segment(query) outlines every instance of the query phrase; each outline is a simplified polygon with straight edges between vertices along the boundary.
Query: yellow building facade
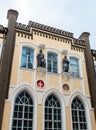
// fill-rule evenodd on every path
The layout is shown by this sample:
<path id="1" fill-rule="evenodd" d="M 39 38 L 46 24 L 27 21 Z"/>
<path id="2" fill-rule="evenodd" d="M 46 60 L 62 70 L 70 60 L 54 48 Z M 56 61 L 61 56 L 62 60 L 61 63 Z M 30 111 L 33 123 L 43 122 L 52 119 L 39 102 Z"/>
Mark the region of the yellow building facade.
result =
<path id="1" fill-rule="evenodd" d="M 16 35 L 15 40 L 14 52 L 12 64 L 11 74 L 8 94 L 8 98 L 5 100 L 5 104 L 4 108 L 2 126 L 2 130 L 96 130 L 96 125 L 94 113 L 94 110 L 91 105 L 90 94 L 86 67 L 85 60 L 84 51 L 86 47 L 84 41 L 74 38 L 72 33 L 64 31 L 51 27 L 30 21 L 26 26 L 22 24 L 16 23 L 15 30 Z M 46 67 L 38 66 L 37 61 L 37 55 L 41 49 L 46 63 Z M 66 56 L 69 62 L 69 70 L 65 73 L 63 69 L 63 64 L 62 62 L 65 56 Z M 3 44 L 3 40 L 0 38 L 0 45 Z"/>

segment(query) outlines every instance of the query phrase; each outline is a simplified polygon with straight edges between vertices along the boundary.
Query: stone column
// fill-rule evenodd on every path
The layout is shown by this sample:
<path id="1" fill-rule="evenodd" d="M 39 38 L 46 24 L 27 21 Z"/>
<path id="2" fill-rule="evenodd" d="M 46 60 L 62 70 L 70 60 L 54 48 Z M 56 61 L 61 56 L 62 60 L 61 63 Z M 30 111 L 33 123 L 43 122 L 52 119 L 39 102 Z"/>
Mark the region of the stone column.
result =
<path id="1" fill-rule="evenodd" d="M 0 65 L 1 63 L 0 67 L 1 65 L 0 74 L 0 130 L 2 129 L 2 123 L 3 115 L 4 107 L 5 99 L 7 99 L 8 95 L 10 80 L 11 71 L 12 65 L 12 61 L 14 52 L 15 40 L 15 29 L 14 31 L 16 22 L 18 16 L 18 12 L 14 10 L 11 9 L 9 10 L 8 11 L 7 17 L 8 21 L 8 32 L 5 39 L 4 38 L 3 44 L 3 48 L 1 57 L 1 61 Z"/>
<path id="2" fill-rule="evenodd" d="M 89 87 L 91 98 L 91 102 L 93 109 L 94 107 L 95 117 L 96 120 L 96 79 L 95 75 L 94 66 L 93 58 L 91 52 L 90 44 L 89 39 L 90 34 L 87 32 L 85 32 L 81 34 L 80 39 L 85 41 L 86 46 L 85 50 L 84 54 L 85 52 L 85 60 L 86 64 L 87 74 L 88 79 Z"/>

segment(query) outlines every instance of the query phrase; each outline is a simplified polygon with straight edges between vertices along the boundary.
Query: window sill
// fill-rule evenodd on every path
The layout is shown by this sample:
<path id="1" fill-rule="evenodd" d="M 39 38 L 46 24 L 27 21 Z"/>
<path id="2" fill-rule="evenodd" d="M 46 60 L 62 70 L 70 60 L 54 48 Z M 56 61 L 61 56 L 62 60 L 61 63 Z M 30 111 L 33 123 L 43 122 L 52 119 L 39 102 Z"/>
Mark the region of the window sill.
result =
<path id="1" fill-rule="evenodd" d="M 30 71 L 34 71 L 36 69 L 32 68 L 33 69 L 28 68 L 20 67 L 21 70 Z"/>
<path id="2" fill-rule="evenodd" d="M 71 76 L 70 74 L 70 78 L 82 80 L 83 78 L 84 77 L 79 77 Z"/>
<path id="3" fill-rule="evenodd" d="M 60 75 L 60 73 L 49 72 L 47 71 L 48 74 L 55 75 Z"/>

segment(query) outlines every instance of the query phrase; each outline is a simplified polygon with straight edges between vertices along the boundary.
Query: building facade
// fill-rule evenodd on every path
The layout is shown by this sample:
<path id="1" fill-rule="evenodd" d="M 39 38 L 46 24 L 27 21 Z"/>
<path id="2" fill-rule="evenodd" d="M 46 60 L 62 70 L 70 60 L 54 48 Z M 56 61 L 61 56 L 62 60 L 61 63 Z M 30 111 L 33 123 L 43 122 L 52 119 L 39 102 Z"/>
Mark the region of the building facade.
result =
<path id="1" fill-rule="evenodd" d="M 89 44 L 89 32 L 82 33 L 79 39 L 74 38 L 72 33 L 41 24 L 35 22 L 29 21 L 28 25 L 26 25 L 16 22 L 18 16 L 18 12 L 14 10 L 9 10 L 7 15 L 8 21 L 8 29 L 1 26 L 0 43 L 0 55 L 1 59 L 0 66 L 0 107 L 1 111 L 0 115 L 1 130 L 94 130 L 96 129 L 94 100 L 91 100 L 95 97 L 94 94 L 92 99 L 91 97 L 90 86 L 86 62 L 86 50 L 88 50 L 86 44 L 90 45 Z"/>

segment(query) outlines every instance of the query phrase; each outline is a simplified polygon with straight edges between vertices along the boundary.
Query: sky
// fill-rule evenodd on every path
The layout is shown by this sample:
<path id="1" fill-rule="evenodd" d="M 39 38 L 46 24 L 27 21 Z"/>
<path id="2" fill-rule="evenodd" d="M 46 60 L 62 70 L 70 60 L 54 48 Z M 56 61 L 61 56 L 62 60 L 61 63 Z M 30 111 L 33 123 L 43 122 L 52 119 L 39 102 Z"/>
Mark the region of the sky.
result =
<path id="1" fill-rule="evenodd" d="M 73 33 L 75 38 L 78 38 L 81 34 L 83 32 L 89 32 L 90 34 L 90 45 L 92 49 L 96 49 L 96 9 L 96 0 L 1 0 L 0 3 L 0 24 L 4 25 L 6 28 L 7 24 L 7 12 L 9 9 L 13 9 L 18 11 L 19 13 L 18 20 L 16 21 L 27 25 L 30 20 L 33 21 L 50 26 L 67 31 Z"/>

